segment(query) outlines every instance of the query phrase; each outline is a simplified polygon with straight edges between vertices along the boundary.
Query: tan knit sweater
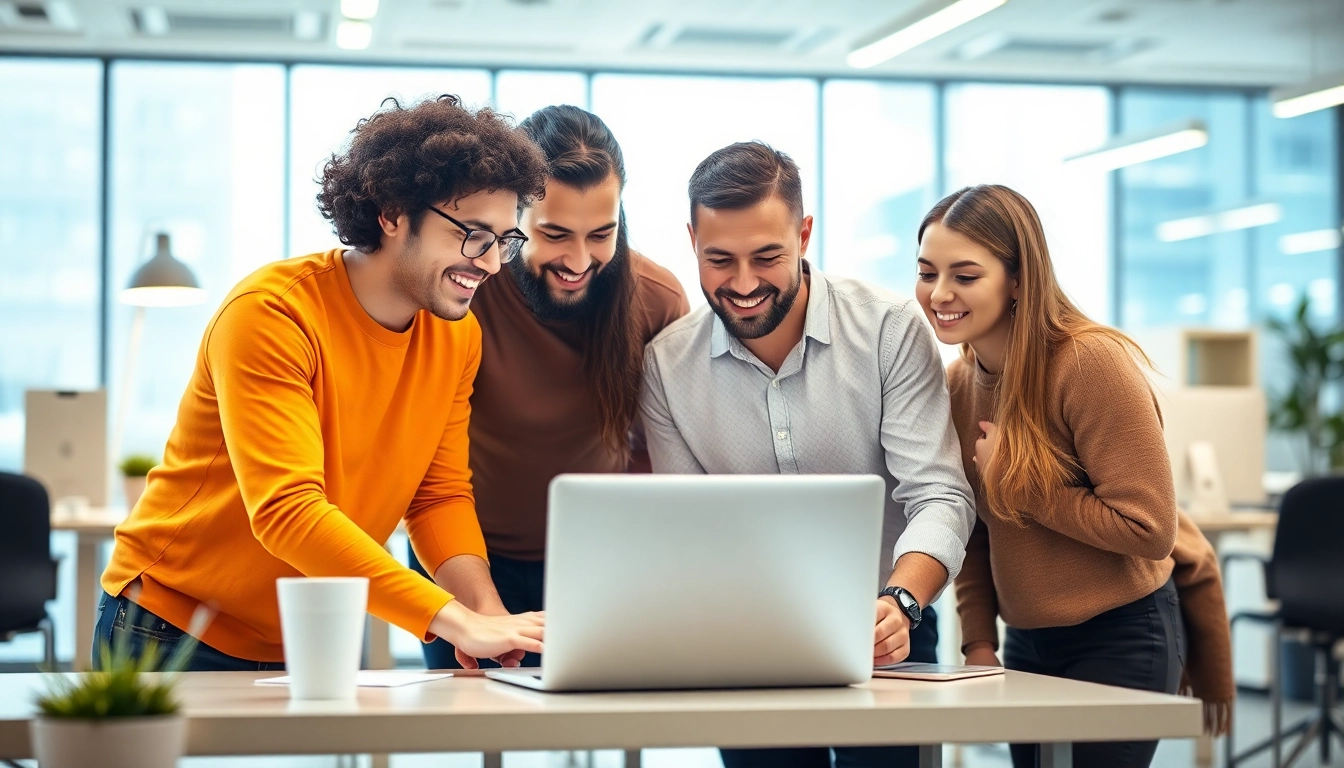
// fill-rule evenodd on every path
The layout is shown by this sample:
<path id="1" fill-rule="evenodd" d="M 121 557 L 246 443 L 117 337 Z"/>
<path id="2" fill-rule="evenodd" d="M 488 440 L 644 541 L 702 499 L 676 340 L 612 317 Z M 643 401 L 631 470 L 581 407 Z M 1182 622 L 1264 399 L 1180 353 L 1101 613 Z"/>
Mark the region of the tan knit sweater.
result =
<path id="1" fill-rule="evenodd" d="M 978 518 L 956 586 L 964 646 L 983 641 L 997 645 L 996 615 L 1010 626 L 1026 629 L 1075 625 L 1152 593 L 1171 577 L 1178 522 L 1174 491 L 1157 403 L 1142 370 L 1117 341 L 1091 333 L 1059 346 L 1049 360 L 1047 414 L 1052 439 L 1061 450 L 1076 458 L 1084 473 L 1050 494 L 1038 508 L 1024 510 L 1026 527 L 997 519 L 986 505 L 981 479 L 972 459 L 981 421 L 994 421 L 997 379 L 973 361 L 957 360 L 947 369 L 954 421 L 959 434 L 966 473 L 975 488 Z"/>

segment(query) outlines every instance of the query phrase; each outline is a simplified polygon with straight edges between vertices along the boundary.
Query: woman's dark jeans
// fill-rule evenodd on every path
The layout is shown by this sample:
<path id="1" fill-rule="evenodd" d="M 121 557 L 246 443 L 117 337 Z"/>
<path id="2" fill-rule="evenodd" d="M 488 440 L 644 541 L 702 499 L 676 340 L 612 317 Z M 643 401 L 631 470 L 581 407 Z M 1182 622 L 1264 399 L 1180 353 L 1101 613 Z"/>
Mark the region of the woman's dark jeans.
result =
<path id="1" fill-rule="evenodd" d="M 1106 612 L 1076 626 L 1023 630 L 1010 627 L 1006 633 L 1003 661 L 1009 669 L 1133 689 L 1173 694 L 1178 691 L 1185 657 L 1185 631 L 1175 584 L 1171 580 L 1149 596 Z M 1074 743 L 1073 765 L 1088 768 L 1144 768 L 1151 763 L 1158 741 Z M 1033 744 L 1012 744 L 1011 751 L 1014 768 L 1033 768 L 1039 763 L 1038 746 Z"/>

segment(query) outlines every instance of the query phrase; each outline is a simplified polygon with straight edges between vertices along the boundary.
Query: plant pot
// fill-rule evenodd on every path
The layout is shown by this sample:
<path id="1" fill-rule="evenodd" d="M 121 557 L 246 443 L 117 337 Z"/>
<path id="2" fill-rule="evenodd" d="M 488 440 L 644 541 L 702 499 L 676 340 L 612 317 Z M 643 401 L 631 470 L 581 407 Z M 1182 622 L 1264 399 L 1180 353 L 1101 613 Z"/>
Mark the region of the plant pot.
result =
<path id="1" fill-rule="evenodd" d="M 147 480 L 146 476 L 124 476 L 124 493 L 128 512 L 133 509 L 146 488 Z"/>
<path id="2" fill-rule="evenodd" d="M 41 768 L 175 768 L 186 747 L 186 717 L 180 714 L 161 716 L 91 720 L 39 716 L 30 722 L 30 734 L 34 754 Z"/>

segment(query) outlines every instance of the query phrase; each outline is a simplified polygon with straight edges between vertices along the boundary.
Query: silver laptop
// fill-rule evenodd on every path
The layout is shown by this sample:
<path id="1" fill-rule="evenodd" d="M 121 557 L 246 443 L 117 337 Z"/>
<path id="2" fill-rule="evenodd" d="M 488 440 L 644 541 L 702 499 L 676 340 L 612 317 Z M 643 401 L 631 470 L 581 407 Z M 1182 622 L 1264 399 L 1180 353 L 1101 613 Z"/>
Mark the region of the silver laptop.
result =
<path id="1" fill-rule="evenodd" d="M 561 475 L 550 486 L 545 598 L 547 620 L 543 669 L 488 670 L 489 678 L 547 691 L 823 686 L 852 684 L 871 679 L 875 599 L 873 575 L 878 566 L 885 488 L 878 476 L 620 475 Z"/>

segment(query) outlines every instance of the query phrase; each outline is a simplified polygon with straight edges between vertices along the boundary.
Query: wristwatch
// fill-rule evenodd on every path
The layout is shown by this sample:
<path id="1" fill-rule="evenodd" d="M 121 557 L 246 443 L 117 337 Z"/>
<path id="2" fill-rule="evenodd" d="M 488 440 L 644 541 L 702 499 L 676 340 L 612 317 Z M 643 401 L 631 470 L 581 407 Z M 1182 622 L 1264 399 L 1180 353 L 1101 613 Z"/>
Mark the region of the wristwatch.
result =
<path id="1" fill-rule="evenodd" d="M 905 588 L 897 586 L 888 586 L 879 593 L 879 598 L 889 596 L 893 597 L 897 605 L 908 618 L 912 630 L 919 626 L 922 616 L 921 606 L 914 596 Z"/>

